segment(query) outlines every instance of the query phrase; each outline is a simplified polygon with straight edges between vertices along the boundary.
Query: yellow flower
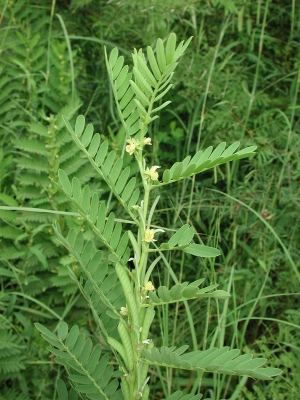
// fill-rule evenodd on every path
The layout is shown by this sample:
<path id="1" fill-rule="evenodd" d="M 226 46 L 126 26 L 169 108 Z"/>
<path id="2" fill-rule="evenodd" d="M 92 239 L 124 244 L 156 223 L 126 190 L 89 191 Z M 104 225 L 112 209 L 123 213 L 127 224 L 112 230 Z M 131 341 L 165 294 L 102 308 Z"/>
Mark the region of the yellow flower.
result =
<path id="1" fill-rule="evenodd" d="M 143 141 L 144 146 L 147 145 L 151 145 L 151 138 L 149 137 L 145 137 Z"/>
<path id="2" fill-rule="evenodd" d="M 145 241 L 149 243 L 155 241 L 154 237 L 155 231 L 154 229 L 148 229 L 148 227 L 145 231 L 144 238 Z"/>
<path id="3" fill-rule="evenodd" d="M 154 180 L 152 181 L 158 180 L 158 172 L 156 172 L 156 169 L 160 168 L 160 166 L 152 166 L 149 170 L 148 166 L 146 170 L 145 169 L 145 174 L 152 180 Z"/>
<path id="4" fill-rule="evenodd" d="M 129 138 L 128 140 L 127 138 L 127 143 L 129 143 L 126 147 L 125 149 L 127 153 L 128 152 L 131 156 L 133 154 L 136 149 L 138 145 L 138 142 L 133 138 Z"/>
<path id="5" fill-rule="evenodd" d="M 151 281 L 148 281 L 145 286 L 145 290 L 148 291 L 154 291 L 155 289 L 155 288 Z"/>
<path id="6" fill-rule="evenodd" d="M 148 243 L 150 243 L 156 241 L 154 238 L 154 234 L 157 232 L 164 232 L 164 230 L 162 229 L 151 229 L 147 228 L 145 231 L 144 236 L 144 241 Z"/>
<path id="7" fill-rule="evenodd" d="M 128 312 L 127 307 L 121 307 L 120 312 L 121 315 L 126 316 L 128 315 Z"/>

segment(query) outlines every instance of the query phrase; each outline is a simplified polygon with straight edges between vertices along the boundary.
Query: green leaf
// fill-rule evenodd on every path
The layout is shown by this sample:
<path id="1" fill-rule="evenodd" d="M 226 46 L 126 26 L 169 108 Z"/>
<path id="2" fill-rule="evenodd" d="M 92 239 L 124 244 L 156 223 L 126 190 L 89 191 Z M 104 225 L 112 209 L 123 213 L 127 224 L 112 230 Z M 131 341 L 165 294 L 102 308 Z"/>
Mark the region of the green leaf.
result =
<path id="1" fill-rule="evenodd" d="M 130 174 L 130 168 L 128 165 L 122 172 L 116 184 L 115 189 L 118 194 L 121 193 L 123 189 L 127 182 L 128 178 Z"/>
<path id="2" fill-rule="evenodd" d="M 82 231 L 79 231 L 76 237 L 74 245 L 74 248 L 77 253 L 80 254 L 82 250 L 84 242 L 83 233 Z"/>
<path id="3" fill-rule="evenodd" d="M 143 106 L 144 104 L 149 106 L 150 102 L 148 98 L 137 85 L 134 81 L 131 80 L 130 83 L 133 90 L 135 94 Z"/>
<path id="4" fill-rule="evenodd" d="M 164 171 L 162 179 L 164 183 L 168 183 L 170 181 L 171 177 L 170 170 L 168 169 Z"/>
<path id="5" fill-rule="evenodd" d="M 222 369 L 225 369 L 229 371 L 234 369 L 235 367 L 243 362 L 245 362 L 250 360 L 254 357 L 253 356 L 252 354 L 244 354 L 232 360 L 226 360 L 226 362 L 222 365 Z"/>
<path id="6" fill-rule="evenodd" d="M 72 359 L 72 356 L 69 354 L 63 351 L 57 349 L 50 346 L 49 347 L 48 345 L 47 350 L 50 352 L 59 357 L 63 359 Z"/>
<path id="7" fill-rule="evenodd" d="M 239 355 L 240 351 L 239 349 L 232 349 L 227 352 L 224 352 L 226 353 L 220 355 L 219 357 L 215 358 L 213 362 L 218 365 L 223 365 L 226 361 L 227 363 L 230 358 L 232 359 L 235 358 Z"/>
<path id="8" fill-rule="evenodd" d="M 99 267 L 95 273 L 93 277 L 94 281 L 99 285 L 97 286 L 101 285 L 107 273 L 108 267 L 106 263 L 102 263 L 98 265 L 100 266 Z"/>
<path id="9" fill-rule="evenodd" d="M 167 88 L 162 92 L 158 95 L 156 96 L 154 101 L 156 102 L 162 98 L 173 86 L 173 84 L 169 84 Z M 164 107 L 168 104 L 172 102 L 170 101 L 165 102 L 163 105 L 162 105 L 156 108 L 151 111 L 151 114 Z"/>
<path id="10" fill-rule="evenodd" d="M 99 195 L 96 193 L 94 193 L 93 197 L 92 197 L 89 214 L 89 219 L 94 223 L 96 222 L 98 213 L 99 201 Z"/>
<path id="11" fill-rule="evenodd" d="M 66 192 L 70 197 L 72 193 L 72 187 L 68 177 L 66 173 L 61 169 L 59 169 L 58 172 L 59 179 L 62 187 L 65 192 Z"/>
<path id="12" fill-rule="evenodd" d="M 256 379 L 269 379 L 273 376 L 281 373 L 279 369 L 260 368 L 258 367 L 266 361 L 263 359 L 254 359 L 256 360 L 253 365 L 254 370 L 242 368 L 239 368 L 243 361 L 249 360 L 249 355 L 243 356 L 238 356 L 238 350 L 230 350 L 227 346 L 219 349 L 213 348 L 203 351 L 193 351 L 179 356 L 179 362 L 178 357 L 174 358 L 172 356 L 173 353 L 179 354 L 179 351 L 174 350 L 174 347 L 169 348 L 163 347 L 159 349 L 154 347 L 150 351 L 144 350 L 143 353 L 146 357 L 146 361 L 166 367 L 181 368 L 197 371 L 202 371 L 224 373 L 234 375 L 245 375 L 258 378 Z M 251 359 L 250 364 L 244 364 L 245 367 L 249 367 L 252 360 Z M 237 359 L 232 360 L 235 356 Z M 252 357 L 250 354 L 250 360 Z"/>
<path id="13" fill-rule="evenodd" d="M 252 359 L 244 362 L 232 369 L 234 370 L 239 369 L 252 370 L 252 371 L 258 368 L 259 368 L 267 362 L 268 361 L 264 358 L 260 358 L 258 359 Z"/>
<path id="14" fill-rule="evenodd" d="M 132 100 L 133 95 L 134 97 L 134 91 L 131 85 L 131 81 L 132 82 L 130 79 L 129 83 L 130 85 L 122 98 L 122 99 L 119 104 L 121 110 L 125 110 L 124 111 L 122 114 L 124 119 L 128 116 L 135 107 L 135 103 Z M 123 109 L 127 106 L 131 108 L 126 110 Z M 126 112 L 127 110 L 127 114 Z"/>
<path id="15" fill-rule="evenodd" d="M 108 149 L 108 143 L 109 142 L 105 141 L 101 144 L 96 157 L 95 160 L 96 165 L 99 166 L 102 164 L 106 156 Z"/>
<path id="16" fill-rule="evenodd" d="M 151 87 L 147 81 L 138 69 L 139 68 L 134 67 L 133 70 L 133 72 L 135 76 L 136 81 L 140 87 L 147 96 L 151 97 L 153 93 L 153 91 Z"/>
<path id="17" fill-rule="evenodd" d="M 175 62 L 179 57 L 181 57 L 190 43 L 193 37 L 190 37 L 186 42 L 182 41 L 178 46 L 175 52 L 174 59 Z"/>
<path id="18" fill-rule="evenodd" d="M 153 303 L 159 303 L 163 301 L 157 296 L 156 292 L 149 292 L 148 295 L 150 299 Z"/>
<path id="19" fill-rule="evenodd" d="M 153 74 L 157 80 L 160 80 L 161 76 L 161 73 L 158 66 L 154 53 L 151 47 L 149 45 L 147 48 L 147 54 L 148 58 Z"/>
<path id="20" fill-rule="evenodd" d="M 115 213 L 111 212 L 108 217 L 103 233 L 104 238 L 109 242 L 114 226 L 114 214 Z"/>
<path id="21" fill-rule="evenodd" d="M 88 393 L 97 393 L 98 398 L 99 396 L 99 391 L 97 387 L 92 384 L 88 385 L 76 385 L 76 389 L 78 392 L 90 394 Z"/>
<path id="22" fill-rule="evenodd" d="M 160 297 L 162 301 L 167 302 L 172 300 L 171 296 L 170 295 L 169 291 L 166 286 L 161 286 L 157 289 L 157 293 L 159 297 Z"/>
<path id="23" fill-rule="evenodd" d="M 165 107 L 172 102 L 169 100 L 165 102 L 158 107 L 152 110 L 151 113 L 151 114 L 155 113 Z"/>
<path id="24" fill-rule="evenodd" d="M 181 162 L 176 162 L 171 168 L 170 170 L 171 178 L 172 179 L 176 180 L 179 179 L 180 176 L 182 171 L 183 165 Z"/>
<path id="25" fill-rule="evenodd" d="M 119 176 L 120 172 L 122 168 L 123 163 L 123 159 L 122 158 L 118 158 L 110 172 L 109 177 L 111 179 L 112 183 L 115 183 L 117 180 Z"/>
<path id="26" fill-rule="evenodd" d="M 87 147 L 91 141 L 93 135 L 94 129 L 93 125 L 92 124 L 88 124 L 85 130 L 81 139 L 81 141 L 85 148 L 86 147 Z"/>
<path id="27" fill-rule="evenodd" d="M 184 171 L 182 175 L 183 177 L 187 177 L 193 174 L 196 168 L 196 164 L 192 163 L 194 164 L 190 164 Z"/>
<path id="28" fill-rule="evenodd" d="M 65 383 L 60 379 L 58 379 L 57 382 L 57 388 L 59 400 L 68 400 L 68 392 Z"/>
<path id="29" fill-rule="evenodd" d="M 70 374 L 69 377 L 73 382 L 83 384 L 91 384 L 91 381 L 89 377 L 82 375 Z"/>
<path id="30" fill-rule="evenodd" d="M 224 150 L 226 146 L 226 142 L 223 142 L 219 144 L 215 149 L 210 156 L 210 160 L 212 161 L 218 158 L 219 157 L 220 157 Z"/>
<path id="31" fill-rule="evenodd" d="M 87 214 L 89 213 L 90 205 L 90 198 L 91 196 L 90 191 L 90 187 L 87 185 L 85 185 L 83 190 L 82 193 L 81 206 L 84 212 Z"/>
<path id="32" fill-rule="evenodd" d="M 175 33 L 171 33 L 168 38 L 166 46 L 166 60 L 167 64 L 171 64 L 173 62 L 175 53 L 176 43 L 176 35 Z"/>
<path id="33" fill-rule="evenodd" d="M 122 230 L 122 225 L 119 221 L 115 226 L 115 227 L 111 236 L 110 243 L 111 248 L 114 250 L 115 250 L 119 242 L 121 236 Z"/>
<path id="34" fill-rule="evenodd" d="M 243 155 L 249 155 L 249 154 L 254 152 L 257 148 L 257 146 L 251 146 L 249 147 L 248 147 L 237 152 L 236 155 L 240 156 Z"/>
<path id="35" fill-rule="evenodd" d="M 237 149 L 240 145 L 240 142 L 238 141 L 233 143 L 222 153 L 222 157 L 226 158 L 227 157 L 231 156 Z"/>
<path id="36" fill-rule="evenodd" d="M 131 115 L 127 118 L 126 123 L 127 127 L 133 127 L 135 124 L 137 120 L 138 126 L 140 122 L 139 121 L 140 114 L 138 110 L 136 109 L 135 111 L 131 113 Z M 134 101 L 135 103 L 135 98 Z"/>
<path id="37" fill-rule="evenodd" d="M 178 300 L 182 298 L 182 290 L 183 288 L 181 284 L 177 284 L 173 286 L 170 290 L 170 294 L 173 300 Z"/>
<path id="38" fill-rule="evenodd" d="M 157 85 L 157 82 L 155 78 L 148 67 L 145 61 L 142 57 L 138 56 L 136 59 L 138 70 L 144 75 L 147 80 L 147 81 L 154 89 Z"/>
<path id="39" fill-rule="evenodd" d="M 115 82 L 115 87 L 117 91 L 123 84 L 125 80 L 128 76 L 129 75 L 128 72 L 129 68 L 128 65 L 124 65 L 118 77 Z M 127 88 L 129 84 L 129 79 L 128 81 Z"/>
<path id="40" fill-rule="evenodd" d="M 198 162 L 197 163 L 197 169 L 205 162 L 208 160 L 213 150 L 213 147 L 211 146 L 209 146 L 201 155 L 199 158 Z"/>
<path id="41" fill-rule="evenodd" d="M 77 203 L 77 204 L 81 204 L 81 187 L 79 179 L 77 177 L 73 177 L 72 182 L 72 196 Z"/>
<path id="42" fill-rule="evenodd" d="M 132 77 L 132 74 L 129 73 L 125 78 L 123 82 L 117 90 L 116 97 L 118 101 L 120 101 L 128 90 L 130 87 L 130 89 L 129 96 L 131 92 L 131 98 L 132 96 L 132 90 L 130 86 L 130 81 Z M 128 104 L 128 103 L 129 102 L 125 103 Z M 123 109 L 125 107 L 124 105 Z M 122 110 L 121 106 L 120 107 Z"/>
<path id="43" fill-rule="evenodd" d="M 114 285 L 117 279 L 117 274 L 114 272 L 113 272 L 109 274 L 102 283 L 100 287 L 100 288 L 103 293 L 103 294 L 107 294 L 111 289 Z"/>
<path id="44" fill-rule="evenodd" d="M 120 56 L 116 62 L 112 70 L 112 79 L 115 80 L 119 75 L 121 71 L 124 64 L 124 57 L 122 56 Z"/>
<path id="45" fill-rule="evenodd" d="M 140 116 L 144 116 L 144 118 L 147 114 L 147 111 L 142 105 L 138 99 L 134 99 L 134 101 L 136 105 L 139 112 Z"/>
<path id="46" fill-rule="evenodd" d="M 107 367 L 109 359 L 109 355 L 107 354 L 105 354 L 100 360 L 100 361 L 96 367 L 93 373 L 92 372 L 92 376 L 96 381 L 100 381 L 98 380 L 101 379 L 102 376 Z"/>
<path id="47" fill-rule="evenodd" d="M 111 52 L 109 58 L 109 63 L 111 64 L 112 68 L 116 62 L 118 58 L 118 49 L 116 46 Z"/>
<path id="48" fill-rule="evenodd" d="M 110 398 L 116 391 L 119 385 L 119 380 L 115 379 L 114 379 L 107 385 L 104 391 L 105 394 Z"/>
<path id="49" fill-rule="evenodd" d="M 175 247 L 184 236 L 189 229 L 191 227 L 187 224 L 185 224 L 169 239 L 168 243 L 170 247 L 170 248 Z"/>
<path id="50" fill-rule="evenodd" d="M 57 340 L 58 339 L 54 340 L 51 338 L 42 334 L 43 339 L 53 346 L 61 350 L 64 350 L 65 349 L 64 345 L 57 341 Z"/>
<path id="51" fill-rule="evenodd" d="M 99 205 L 99 210 L 97 220 L 97 228 L 101 234 L 102 230 L 103 231 L 105 224 L 105 218 L 106 210 L 106 206 L 104 202 L 101 202 L 100 207 Z"/>
<path id="52" fill-rule="evenodd" d="M 79 358 L 84 347 L 85 342 L 85 338 L 83 334 L 79 334 L 79 335 L 75 344 L 72 350 L 72 353 L 76 356 L 74 357 Z"/>
<path id="53" fill-rule="evenodd" d="M 140 121 L 139 119 L 136 123 L 129 127 L 131 128 L 128 131 L 128 132 L 130 136 L 134 135 L 138 130 L 139 132 L 140 126 Z"/>
<path id="54" fill-rule="evenodd" d="M 55 335 L 49 330 L 39 323 L 34 323 L 35 327 L 47 338 L 48 337 L 55 341 L 59 343 L 58 339 L 57 339 L 56 335 Z"/>
<path id="55" fill-rule="evenodd" d="M 127 247 L 128 243 L 128 232 L 124 232 L 124 233 L 119 242 L 118 246 L 116 250 L 117 255 L 121 258 L 123 255 Z"/>
<path id="56" fill-rule="evenodd" d="M 128 206 L 129 208 L 138 203 L 138 201 L 140 193 L 140 189 L 138 188 L 136 188 L 133 193 L 128 202 Z"/>
<path id="57" fill-rule="evenodd" d="M 93 136 L 95 137 L 93 137 L 89 147 L 88 152 L 92 158 L 93 157 L 96 155 L 99 148 L 100 142 L 100 134 L 98 133 Z"/>
<path id="58" fill-rule="evenodd" d="M 78 357 L 78 361 L 83 365 L 86 365 L 90 356 L 92 348 L 92 340 L 89 338 L 88 338 L 85 343 L 83 349 L 79 358 Z"/>
<path id="59" fill-rule="evenodd" d="M 95 348 L 93 350 L 87 363 L 86 368 L 89 374 L 93 373 L 98 363 L 102 352 L 102 348 L 100 344 L 97 344 Z"/>
<path id="60" fill-rule="evenodd" d="M 162 73 L 166 70 L 166 61 L 164 47 L 162 39 L 159 38 L 156 43 L 156 55 L 159 68 Z"/>
<path id="61" fill-rule="evenodd" d="M 223 300 L 227 299 L 231 297 L 229 293 L 223 290 L 217 290 L 212 293 L 212 297 L 218 299 Z"/>
<path id="62" fill-rule="evenodd" d="M 182 296 L 187 298 L 191 298 L 195 296 L 196 296 L 196 295 L 198 291 L 199 290 L 197 286 L 189 286 L 182 290 Z"/>
<path id="63" fill-rule="evenodd" d="M 192 244 L 181 250 L 189 254 L 201 257 L 215 257 L 220 255 L 221 254 L 219 250 L 215 248 L 203 245 L 196 244 Z"/>
<path id="64" fill-rule="evenodd" d="M 79 327 L 76 325 L 72 327 L 71 330 L 70 330 L 65 342 L 66 347 L 70 350 L 72 350 L 77 340 L 79 333 Z"/>
<path id="65" fill-rule="evenodd" d="M 94 243 L 92 240 L 88 240 L 90 241 L 87 241 L 81 254 L 81 257 L 83 264 L 87 264 L 90 259 L 94 254 L 95 250 L 94 247 Z"/>
<path id="66" fill-rule="evenodd" d="M 192 240 L 194 236 L 194 229 L 193 227 L 189 227 L 189 228 L 181 238 L 179 239 L 178 246 L 185 246 L 189 244 Z"/>
<path id="67" fill-rule="evenodd" d="M 106 175 L 108 175 L 113 165 L 115 159 L 116 153 L 113 151 L 111 151 L 108 155 L 102 167 L 103 170 Z"/>
<path id="68" fill-rule="evenodd" d="M 98 267 L 100 264 L 102 257 L 103 253 L 101 252 L 103 251 L 97 250 L 95 254 L 93 256 L 87 267 L 88 271 L 93 275 L 96 271 Z"/>
<path id="69" fill-rule="evenodd" d="M 83 115 L 79 115 L 76 120 L 75 127 L 75 136 L 76 134 L 79 138 L 80 137 L 84 129 L 85 123 L 85 117 Z"/>
<path id="70" fill-rule="evenodd" d="M 130 179 L 130 180 L 123 191 L 121 197 L 124 202 L 126 202 L 130 197 L 134 189 L 136 182 L 136 178 L 134 177 Z"/>
<path id="71" fill-rule="evenodd" d="M 75 391 L 72 387 L 69 394 L 69 400 L 78 400 L 78 395 L 76 391 Z"/>
<path id="72" fill-rule="evenodd" d="M 58 327 L 58 330 L 57 335 L 60 340 L 64 340 L 67 337 L 68 333 L 68 325 L 63 321 L 61 321 Z"/>
<path id="73" fill-rule="evenodd" d="M 257 371 L 251 372 L 251 377 L 256 378 L 254 379 L 270 380 L 273 378 L 271 377 L 277 376 L 282 374 L 282 370 L 278 368 L 267 367 L 265 368 L 259 368 Z"/>

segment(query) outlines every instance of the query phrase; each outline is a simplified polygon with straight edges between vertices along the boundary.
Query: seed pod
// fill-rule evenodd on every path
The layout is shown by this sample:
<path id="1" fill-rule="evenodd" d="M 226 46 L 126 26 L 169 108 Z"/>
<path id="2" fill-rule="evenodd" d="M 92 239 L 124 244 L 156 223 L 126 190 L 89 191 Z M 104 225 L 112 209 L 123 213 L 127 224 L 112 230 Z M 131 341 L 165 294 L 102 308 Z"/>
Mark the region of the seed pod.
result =
<path id="1" fill-rule="evenodd" d="M 132 344 L 130 336 L 128 330 L 123 322 L 120 322 L 118 326 L 118 330 L 120 337 L 121 338 L 127 361 L 126 365 L 130 371 L 133 369 L 134 363 L 134 357 Z"/>
<path id="2" fill-rule="evenodd" d="M 121 386 L 124 398 L 124 400 L 131 400 L 130 392 L 130 388 L 128 383 L 126 379 L 126 377 L 122 376 L 121 379 Z"/>
<path id="3" fill-rule="evenodd" d="M 141 334 L 140 341 L 143 341 L 147 339 L 148 337 L 149 330 L 155 315 L 155 311 L 153 306 L 149 306 L 146 311 L 143 323 L 142 330 Z"/>
<path id="4" fill-rule="evenodd" d="M 118 352 L 124 361 L 125 364 L 128 365 L 125 351 L 123 345 L 119 342 L 113 338 L 112 337 L 108 337 L 107 340 L 108 344 L 114 349 Z"/>
<path id="5" fill-rule="evenodd" d="M 121 263 L 117 263 L 115 269 L 121 283 L 126 300 L 126 301 L 129 311 L 130 316 L 132 320 L 133 324 L 136 328 L 139 328 L 139 319 L 138 310 L 135 297 L 133 290 L 133 288 L 128 275 L 125 269 L 122 265 Z"/>

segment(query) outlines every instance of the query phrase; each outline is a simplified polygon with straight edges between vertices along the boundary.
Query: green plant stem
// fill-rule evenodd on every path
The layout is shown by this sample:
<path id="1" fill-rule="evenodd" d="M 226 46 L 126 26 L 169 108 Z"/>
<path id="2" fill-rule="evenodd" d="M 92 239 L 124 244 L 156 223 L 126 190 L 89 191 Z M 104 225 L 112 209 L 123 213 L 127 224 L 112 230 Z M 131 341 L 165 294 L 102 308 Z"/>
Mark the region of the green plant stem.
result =
<path id="1" fill-rule="evenodd" d="M 243 376 L 240 380 L 239 384 L 236 387 L 234 392 L 231 396 L 229 400 L 233 400 L 240 399 L 240 397 L 241 391 L 246 384 L 248 377 L 247 376 Z"/>

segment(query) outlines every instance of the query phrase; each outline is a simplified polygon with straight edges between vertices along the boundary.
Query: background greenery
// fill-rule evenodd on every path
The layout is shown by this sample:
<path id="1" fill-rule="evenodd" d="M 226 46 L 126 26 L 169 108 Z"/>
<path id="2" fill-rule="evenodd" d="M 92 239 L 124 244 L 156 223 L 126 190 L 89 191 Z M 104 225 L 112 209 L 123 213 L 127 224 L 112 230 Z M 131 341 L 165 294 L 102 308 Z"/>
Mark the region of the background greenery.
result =
<path id="1" fill-rule="evenodd" d="M 191 316 L 196 329 L 200 348 L 226 344 L 269 358 L 269 364 L 283 369 L 284 374 L 270 382 L 223 380 L 213 375 L 202 377 L 202 393 L 209 399 L 297 399 L 300 388 L 298 380 L 300 327 L 299 300 L 299 205 L 300 149 L 299 145 L 300 7 L 295 0 L 163 0 L 129 0 L 117 1 L 95 0 L 51 1 L 0 0 L 0 205 L 75 212 L 56 185 L 58 167 L 88 183 L 107 202 L 109 210 L 117 207 L 106 188 L 96 180 L 93 170 L 81 155 L 64 126 L 61 115 L 72 121 L 81 112 L 110 143 L 115 150 L 122 152 L 124 137 L 112 99 L 105 66 L 103 44 L 109 51 L 116 45 L 128 60 L 133 47 L 145 47 L 174 31 L 180 40 L 193 39 L 175 74 L 170 99 L 173 103 L 162 111 L 151 132 L 153 144 L 148 156 L 154 164 L 165 168 L 202 148 L 225 141 L 229 143 L 239 139 L 243 147 L 255 144 L 259 146 L 257 156 L 250 160 L 236 162 L 162 192 L 155 224 L 173 229 L 186 222 L 193 224 L 203 243 L 217 247 L 223 252 L 216 262 L 190 259 L 180 253 L 167 260 L 182 282 L 206 277 L 206 283 L 218 281 L 221 289 L 229 290 L 232 296 L 230 301 L 190 304 Z M 63 233 L 72 227 L 83 230 L 86 239 L 92 235 L 80 218 L 44 213 L 0 209 L 0 399 L 56 399 L 55 382 L 65 373 L 48 355 L 44 341 L 32 324 L 38 320 L 53 330 L 62 318 L 69 324 L 79 324 L 83 332 L 98 340 L 89 311 L 68 274 L 68 265 L 79 277 L 80 271 L 74 259 L 57 243 L 51 224 L 57 219 Z M 157 345 L 193 344 L 189 332 L 189 323 L 184 308 L 163 308 L 151 333 Z M 198 387 L 199 377 L 170 371 L 152 370 L 152 399 L 161 399 L 168 394 L 168 385 L 187 392 Z M 154 279 L 168 286 L 170 278 L 165 269 L 156 269 Z"/>

